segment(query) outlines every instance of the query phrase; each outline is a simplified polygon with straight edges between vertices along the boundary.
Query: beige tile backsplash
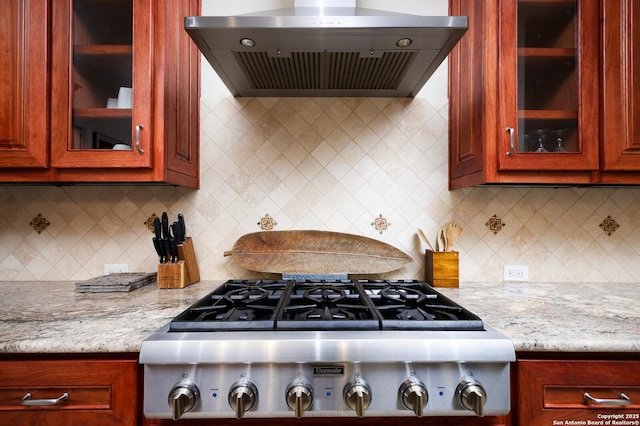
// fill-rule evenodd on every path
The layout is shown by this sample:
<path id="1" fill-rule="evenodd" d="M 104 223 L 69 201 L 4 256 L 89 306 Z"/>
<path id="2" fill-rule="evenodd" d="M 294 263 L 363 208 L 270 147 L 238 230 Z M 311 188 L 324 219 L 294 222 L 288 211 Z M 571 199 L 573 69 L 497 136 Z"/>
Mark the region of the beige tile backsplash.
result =
<path id="1" fill-rule="evenodd" d="M 424 246 L 414 232 L 420 226 L 433 241 L 437 227 L 450 219 L 459 222 L 465 229 L 456 247 L 460 252 L 460 279 L 466 281 L 502 280 L 503 265 L 528 265 L 531 281 L 600 281 L 637 282 L 640 271 L 640 188 L 511 188 L 481 187 L 450 192 L 447 188 L 447 105 L 425 99 L 249 98 L 203 98 L 201 105 L 201 190 L 160 186 L 0 186 L 0 280 L 83 280 L 102 274 L 104 263 L 128 263 L 130 271 L 156 271 L 157 261 L 146 224 L 147 217 L 167 211 L 173 219 L 179 213 L 185 214 L 188 234 L 194 239 L 202 280 L 255 277 L 222 255 L 241 234 L 260 230 L 259 221 L 268 214 L 275 221 L 275 230 L 318 229 L 355 233 L 387 242 L 410 253 L 417 261 L 388 276 L 398 278 L 424 278 Z M 608 215 L 620 226 L 609 236 L 599 226 Z M 505 224 L 501 231 L 493 233 L 486 224 L 494 214 Z M 31 222 L 40 214 L 49 224 L 37 233 Z M 387 229 L 380 232 L 371 224 L 381 216 L 388 221 Z"/>

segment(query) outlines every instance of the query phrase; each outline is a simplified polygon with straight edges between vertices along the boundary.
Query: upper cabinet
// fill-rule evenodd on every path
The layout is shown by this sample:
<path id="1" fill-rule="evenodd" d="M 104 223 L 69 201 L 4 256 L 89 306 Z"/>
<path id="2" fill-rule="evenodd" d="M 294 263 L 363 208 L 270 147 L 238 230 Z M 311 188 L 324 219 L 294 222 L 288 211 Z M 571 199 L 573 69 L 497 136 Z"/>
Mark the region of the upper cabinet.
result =
<path id="1" fill-rule="evenodd" d="M 629 171 L 640 171 L 640 69 L 640 47 L 634 45 L 640 33 L 640 2 L 633 0 L 603 0 L 603 26 L 602 30 L 603 50 L 602 72 L 603 78 L 603 180 L 607 183 L 618 183 L 628 181 Z M 640 179 L 636 178 L 636 182 L 640 183 Z"/>
<path id="2" fill-rule="evenodd" d="M 48 126 L 47 131 L 37 139 L 48 162 L 38 170 L 24 161 L 5 161 L 6 155 L 0 151 L 0 182 L 130 182 L 175 184 L 195 188 L 199 187 L 199 53 L 183 28 L 184 16 L 200 14 L 200 0 L 59 0 L 50 3 L 51 19 L 38 22 L 50 22 L 50 68 L 39 76 L 43 82 L 50 81 L 49 91 L 45 85 L 35 98 L 50 99 L 50 107 L 30 111 L 29 116 L 37 120 L 44 119 Z M 24 3 L 44 3 L 13 0 L 19 11 Z M 41 42 L 41 46 L 46 49 L 47 43 Z M 19 27 L 16 32 L 27 31 Z"/>
<path id="3" fill-rule="evenodd" d="M 632 1 L 605 1 L 602 9 L 600 2 L 589 0 L 450 0 L 451 14 L 469 15 L 470 29 L 450 55 L 450 189 L 481 184 L 588 184 L 607 183 L 607 154 L 620 156 L 623 151 L 634 151 L 633 141 L 611 141 L 617 137 L 607 136 L 607 107 L 612 120 L 627 112 L 631 126 L 633 109 L 622 104 L 629 99 L 612 101 L 605 84 L 600 84 L 601 65 L 608 55 L 618 57 L 609 59 L 605 71 L 616 75 L 618 79 L 614 84 L 624 93 L 632 93 L 632 81 L 619 81 L 635 74 L 632 55 L 633 19 L 638 20 L 638 14 L 632 14 Z M 640 181 L 630 173 L 620 174 L 617 183 L 635 183 Z M 604 25 L 605 42 L 601 44 L 601 13 L 612 15 Z M 625 170 L 640 170 L 640 162 L 636 161 Z M 640 140 L 635 138 L 636 149 Z"/>
<path id="4" fill-rule="evenodd" d="M 52 120 L 52 166 L 57 168 L 110 167 L 127 168 L 152 167 L 152 137 L 154 130 L 152 123 L 153 70 L 152 65 L 152 34 L 154 27 L 151 0 L 124 0 L 104 1 L 75 0 L 55 2 L 54 19 L 62 24 L 65 17 L 71 16 L 69 24 L 55 27 L 52 52 L 69 52 L 69 55 L 55 55 L 52 60 L 54 78 L 52 116 L 61 118 Z"/>
<path id="5" fill-rule="evenodd" d="M 48 7 L 45 1 L 3 1 L 0 7 L 0 89 L 0 167 L 20 167 L 45 168 L 49 166 L 49 157 L 47 147 L 47 129 L 48 105 L 47 89 L 48 49 Z"/>

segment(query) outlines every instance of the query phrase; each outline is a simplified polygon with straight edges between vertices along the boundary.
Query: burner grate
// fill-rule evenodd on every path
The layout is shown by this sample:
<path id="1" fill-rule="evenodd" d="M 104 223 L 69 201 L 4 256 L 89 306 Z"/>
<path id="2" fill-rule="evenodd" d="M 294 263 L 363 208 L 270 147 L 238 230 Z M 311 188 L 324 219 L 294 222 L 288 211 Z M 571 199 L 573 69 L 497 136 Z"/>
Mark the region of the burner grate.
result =
<path id="1" fill-rule="evenodd" d="M 379 321 L 372 306 L 368 303 L 366 299 L 352 282 L 328 282 L 315 282 L 293 283 L 290 292 L 276 321 L 276 329 L 300 329 L 304 330 L 325 329 L 379 329 Z"/>
<path id="2" fill-rule="evenodd" d="M 363 280 L 359 281 L 343 280 L 308 280 L 304 281 L 286 280 L 230 280 L 176 317 L 170 324 L 170 331 L 222 331 L 245 330 L 363 330 L 367 329 L 446 330 L 485 330 L 482 321 L 476 316 L 439 293 L 424 282 L 412 280 Z"/>
<path id="3" fill-rule="evenodd" d="M 382 329 L 440 330 L 484 330 L 483 324 L 479 317 L 464 309 L 423 282 L 411 280 L 389 280 L 385 281 L 364 281 L 358 282 L 362 287 L 381 317 Z"/>

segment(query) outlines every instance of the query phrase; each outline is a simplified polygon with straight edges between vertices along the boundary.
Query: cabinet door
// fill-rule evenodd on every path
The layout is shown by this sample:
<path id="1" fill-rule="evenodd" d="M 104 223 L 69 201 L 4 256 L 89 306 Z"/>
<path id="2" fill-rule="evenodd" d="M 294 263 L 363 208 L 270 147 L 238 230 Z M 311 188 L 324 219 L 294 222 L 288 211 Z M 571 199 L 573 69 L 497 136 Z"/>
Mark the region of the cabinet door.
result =
<path id="1" fill-rule="evenodd" d="M 520 426 L 583 424 L 601 425 L 622 424 L 634 425 L 640 423 L 640 361 L 609 361 L 585 360 L 573 361 L 527 360 L 517 362 L 518 398 L 518 418 L 516 423 Z"/>
<path id="2" fill-rule="evenodd" d="M 52 56 L 52 166 L 57 168 L 152 168 L 152 42 L 152 0 L 146 0 L 63 0 L 53 2 L 53 51 L 58 53 Z"/>
<path id="3" fill-rule="evenodd" d="M 598 55 L 598 2 L 590 0 L 503 0 L 500 9 L 500 40 L 498 64 L 499 74 L 498 166 L 499 170 L 559 171 L 598 170 Z"/>
<path id="4" fill-rule="evenodd" d="M 633 0 L 603 0 L 603 73 L 604 77 L 603 88 L 603 171 L 640 171 L 640 97 L 640 48 L 636 46 L 640 29 L 640 2 Z"/>
<path id="5" fill-rule="evenodd" d="M 47 145 L 48 99 L 47 93 L 48 41 L 48 22 L 47 1 L 38 1 L 4 0 L 0 6 L 0 82 L 0 167 L 16 167 L 47 168 L 49 160 Z"/>

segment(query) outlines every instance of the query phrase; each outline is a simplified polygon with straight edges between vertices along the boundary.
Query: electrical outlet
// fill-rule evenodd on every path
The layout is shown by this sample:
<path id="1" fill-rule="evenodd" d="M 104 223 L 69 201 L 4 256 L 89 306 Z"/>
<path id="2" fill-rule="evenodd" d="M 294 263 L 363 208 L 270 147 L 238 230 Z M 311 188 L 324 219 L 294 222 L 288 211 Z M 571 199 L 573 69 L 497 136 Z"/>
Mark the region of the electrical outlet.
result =
<path id="1" fill-rule="evenodd" d="M 529 278 L 528 273 L 528 266 L 518 265 L 504 265 L 504 278 L 503 276 L 504 281 L 528 281 Z"/>
<path id="2" fill-rule="evenodd" d="M 104 275 L 106 275 L 114 273 L 124 273 L 128 272 L 128 264 L 104 264 Z"/>

